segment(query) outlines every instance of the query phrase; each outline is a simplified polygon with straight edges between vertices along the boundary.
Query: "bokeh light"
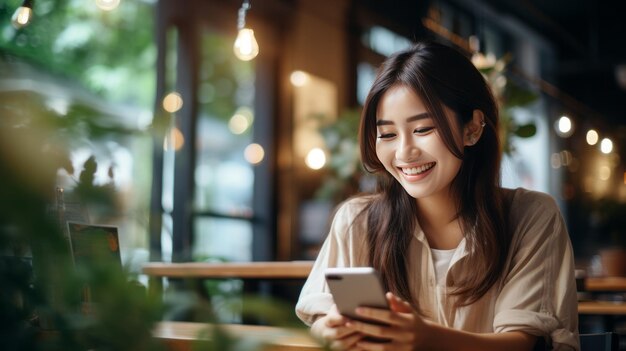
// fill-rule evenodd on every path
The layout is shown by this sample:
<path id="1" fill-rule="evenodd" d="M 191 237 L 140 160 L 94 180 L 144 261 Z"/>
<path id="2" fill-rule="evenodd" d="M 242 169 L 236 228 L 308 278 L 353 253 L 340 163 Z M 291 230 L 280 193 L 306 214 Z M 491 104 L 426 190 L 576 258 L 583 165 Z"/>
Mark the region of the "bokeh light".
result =
<path id="1" fill-rule="evenodd" d="M 265 153 L 263 147 L 258 144 L 254 143 L 247 146 L 244 151 L 244 156 L 247 161 L 252 164 L 256 164 L 260 163 L 263 159 Z"/>
<path id="2" fill-rule="evenodd" d="M 309 78 L 307 73 L 298 70 L 291 73 L 290 78 L 292 85 L 299 87 L 303 86 L 307 83 Z"/>
<path id="3" fill-rule="evenodd" d="M 245 132 L 248 128 L 249 126 L 248 120 L 243 115 L 239 114 L 234 114 L 229 121 L 229 128 L 233 134 L 241 134 Z"/>
<path id="4" fill-rule="evenodd" d="M 608 138 L 603 138 L 600 144 L 600 149 L 602 153 L 607 154 L 611 153 L 611 152 L 613 149 L 613 145 L 612 141 Z"/>
<path id="5" fill-rule="evenodd" d="M 308 167 L 314 170 L 322 169 L 326 163 L 326 156 L 323 150 L 319 148 L 312 148 L 308 153 L 305 159 L 305 162 Z"/>
<path id="6" fill-rule="evenodd" d="M 568 137 L 572 135 L 574 128 L 572 121 L 569 117 L 565 116 L 561 116 L 556 122 L 555 125 L 555 129 L 558 135 L 562 137 Z"/>
<path id="7" fill-rule="evenodd" d="M 586 134 L 586 140 L 589 145 L 596 145 L 599 139 L 599 135 L 596 130 L 590 129 Z"/>
<path id="8" fill-rule="evenodd" d="M 171 92 L 164 97 L 162 105 L 163 105 L 164 110 L 170 113 L 174 113 L 181 109 L 183 105 L 183 100 L 180 94 L 176 92 Z"/>
<path id="9" fill-rule="evenodd" d="M 164 151 L 178 151 L 184 144 L 184 137 L 182 133 L 178 128 L 174 127 L 170 131 L 166 136 L 164 142 Z"/>

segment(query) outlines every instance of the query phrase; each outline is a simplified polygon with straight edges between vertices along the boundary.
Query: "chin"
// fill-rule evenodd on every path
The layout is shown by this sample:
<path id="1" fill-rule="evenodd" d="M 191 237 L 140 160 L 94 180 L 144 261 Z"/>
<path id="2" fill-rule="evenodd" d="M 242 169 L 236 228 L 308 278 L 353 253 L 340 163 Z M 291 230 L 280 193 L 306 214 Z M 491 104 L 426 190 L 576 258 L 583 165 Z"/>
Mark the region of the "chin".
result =
<path id="1" fill-rule="evenodd" d="M 427 197 L 433 194 L 431 188 L 427 187 L 416 187 L 415 185 L 407 186 L 405 185 L 407 184 L 400 183 L 400 184 L 403 188 L 407 194 L 416 199 L 423 198 Z"/>

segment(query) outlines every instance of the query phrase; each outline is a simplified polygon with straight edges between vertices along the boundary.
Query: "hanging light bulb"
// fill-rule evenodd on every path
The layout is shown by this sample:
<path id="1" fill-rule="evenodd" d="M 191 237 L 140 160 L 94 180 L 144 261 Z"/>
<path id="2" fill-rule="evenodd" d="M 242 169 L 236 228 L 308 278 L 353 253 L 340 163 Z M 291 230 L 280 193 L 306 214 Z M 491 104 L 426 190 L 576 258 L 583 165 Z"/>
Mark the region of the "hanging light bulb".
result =
<path id="1" fill-rule="evenodd" d="M 253 30 L 248 28 L 241 28 L 239 32 L 234 44 L 234 51 L 236 56 L 243 61 L 247 61 L 251 60 L 257 56 L 259 52 L 259 48 L 258 44 L 255 39 Z"/>
<path id="2" fill-rule="evenodd" d="M 30 21 L 32 17 L 33 13 L 32 9 L 33 7 L 33 0 L 24 0 L 22 4 L 15 12 L 12 17 L 12 23 L 15 28 L 19 29 L 27 25 Z"/>
<path id="3" fill-rule="evenodd" d="M 259 52 L 259 47 L 254 35 L 253 30 L 245 27 L 245 19 L 246 13 L 251 7 L 249 0 L 244 0 L 238 14 L 238 35 L 234 43 L 234 53 L 240 60 L 247 61 L 251 60 L 257 56 Z"/>

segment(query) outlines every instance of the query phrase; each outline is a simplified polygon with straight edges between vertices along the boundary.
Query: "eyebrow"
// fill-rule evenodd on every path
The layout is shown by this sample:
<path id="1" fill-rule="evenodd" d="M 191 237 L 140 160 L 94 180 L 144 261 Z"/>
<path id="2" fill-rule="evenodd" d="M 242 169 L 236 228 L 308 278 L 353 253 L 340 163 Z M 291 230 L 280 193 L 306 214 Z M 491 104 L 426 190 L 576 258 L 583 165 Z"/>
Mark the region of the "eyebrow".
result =
<path id="1" fill-rule="evenodd" d="M 429 112 L 425 112 L 407 118 L 405 122 L 412 122 L 423 119 L 432 117 L 430 113 Z M 376 122 L 377 127 L 378 126 L 385 125 L 390 125 L 394 124 L 394 122 L 387 120 L 383 120 L 381 119 Z"/>

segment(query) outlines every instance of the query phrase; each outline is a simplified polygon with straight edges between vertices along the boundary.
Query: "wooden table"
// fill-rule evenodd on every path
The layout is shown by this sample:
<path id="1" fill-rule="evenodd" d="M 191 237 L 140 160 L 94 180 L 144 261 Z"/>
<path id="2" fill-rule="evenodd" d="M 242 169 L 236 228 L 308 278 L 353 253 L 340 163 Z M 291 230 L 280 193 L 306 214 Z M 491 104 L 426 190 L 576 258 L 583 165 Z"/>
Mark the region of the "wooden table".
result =
<path id="1" fill-rule="evenodd" d="M 617 291 L 626 292 L 626 277 L 590 277 L 585 279 L 585 290 L 590 291 Z"/>
<path id="2" fill-rule="evenodd" d="M 215 263 L 196 262 L 178 263 L 173 263 L 153 262 L 145 264 L 141 270 L 145 274 L 154 277 L 187 278 L 215 278 L 270 279 L 306 279 L 311 271 L 313 265 L 313 261 L 270 261 L 266 262 L 237 262 Z"/>
<path id="3" fill-rule="evenodd" d="M 251 343 L 258 343 L 258 348 L 251 345 L 250 349 L 268 351 L 316 351 L 324 349 L 309 335 L 308 330 L 291 329 L 275 327 L 250 325 L 225 324 L 218 327 L 232 337 L 238 340 L 245 340 Z M 210 324 L 186 322 L 174 322 L 166 321 L 158 323 L 153 333 L 154 337 L 162 341 L 170 351 L 192 351 L 197 344 L 210 341 L 212 333 L 217 326 Z"/>
<path id="4" fill-rule="evenodd" d="M 142 272 L 149 276 L 149 291 L 160 297 L 163 292 L 163 278 L 182 279 L 191 279 L 196 287 L 196 291 L 202 296 L 207 297 L 201 283 L 202 279 L 227 279 L 231 278 L 244 280 L 244 291 L 255 291 L 258 282 L 276 280 L 296 280 L 299 285 L 307 278 L 312 268 L 314 261 L 270 261 L 258 262 L 222 262 L 218 263 L 198 262 L 173 263 L 153 262 L 145 264 L 142 268 Z"/>
<path id="5" fill-rule="evenodd" d="M 149 276 L 149 289 L 156 294 L 161 294 L 163 290 L 163 285 L 162 278 L 197 279 L 226 279 L 231 278 L 253 280 L 297 279 L 302 280 L 307 278 L 313 266 L 313 261 L 270 261 L 258 262 L 222 262 L 218 263 L 198 262 L 173 263 L 155 262 L 144 264 L 141 272 Z"/>
<path id="6" fill-rule="evenodd" d="M 626 293 L 626 277 L 590 277 L 585 279 L 585 291 L 592 292 L 594 297 L 598 293 Z M 609 301 L 593 300 L 595 301 L 580 301 L 578 305 L 579 314 L 598 315 L 626 315 L 626 302 L 616 301 L 615 302 Z"/>
<path id="7" fill-rule="evenodd" d="M 598 315 L 626 315 L 626 303 L 622 302 L 596 301 L 579 301 L 578 304 L 578 310 L 579 314 Z"/>

